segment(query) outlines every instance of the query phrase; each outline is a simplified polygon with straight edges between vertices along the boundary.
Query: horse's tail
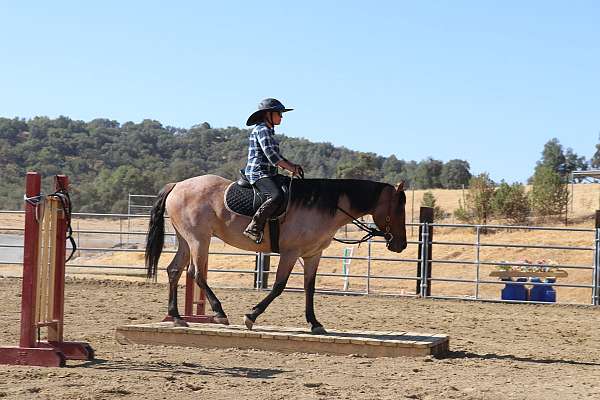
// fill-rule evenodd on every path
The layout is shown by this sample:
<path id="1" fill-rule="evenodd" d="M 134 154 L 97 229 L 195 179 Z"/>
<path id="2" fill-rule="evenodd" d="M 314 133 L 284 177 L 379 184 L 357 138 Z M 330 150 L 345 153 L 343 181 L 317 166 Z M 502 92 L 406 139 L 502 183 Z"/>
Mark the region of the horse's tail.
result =
<path id="1" fill-rule="evenodd" d="M 164 241 L 164 216 L 166 199 L 175 186 L 175 183 L 166 184 L 159 193 L 151 211 L 149 227 L 147 238 L 145 254 L 145 261 L 148 278 L 155 278 L 157 274 L 158 262 L 163 249 Z"/>

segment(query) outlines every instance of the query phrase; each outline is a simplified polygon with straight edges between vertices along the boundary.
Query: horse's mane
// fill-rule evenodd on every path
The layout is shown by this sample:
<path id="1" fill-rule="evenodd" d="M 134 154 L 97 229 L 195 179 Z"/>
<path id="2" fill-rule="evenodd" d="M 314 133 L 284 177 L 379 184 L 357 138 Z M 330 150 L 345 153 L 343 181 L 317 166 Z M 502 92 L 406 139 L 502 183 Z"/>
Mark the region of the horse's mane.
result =
<path id="1" fill-rule="evenodd" d="M 293 205 L 299 205 L 308 208 L 313 208 L 334 215 L 336 212 L 340 196 L 344 195 L 350 200 L 350 207 L 354 210 L 361 212 L 366 212 L 375 206 L 383 189 L 387 186 L 393 187 L 389 184 L 365 180 L 349 179 L 295 179 L 292 186 L 290 203 Z"/>

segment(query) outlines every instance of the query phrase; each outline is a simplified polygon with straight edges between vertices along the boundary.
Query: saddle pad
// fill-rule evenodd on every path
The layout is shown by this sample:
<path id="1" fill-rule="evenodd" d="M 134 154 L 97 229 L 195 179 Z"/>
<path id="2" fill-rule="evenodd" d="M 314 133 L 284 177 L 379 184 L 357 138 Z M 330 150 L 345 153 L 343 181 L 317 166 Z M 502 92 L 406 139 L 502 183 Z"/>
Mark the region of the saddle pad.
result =
<path id="1" fill-rule="evenodd" d="M 225 205 L 229 211 L 240 215 L 249 216 L 254 216 L 253 201 L 254 193 L 252 188 L 241 188 L 235 181 L 228 186 L 225 192 Z"/>

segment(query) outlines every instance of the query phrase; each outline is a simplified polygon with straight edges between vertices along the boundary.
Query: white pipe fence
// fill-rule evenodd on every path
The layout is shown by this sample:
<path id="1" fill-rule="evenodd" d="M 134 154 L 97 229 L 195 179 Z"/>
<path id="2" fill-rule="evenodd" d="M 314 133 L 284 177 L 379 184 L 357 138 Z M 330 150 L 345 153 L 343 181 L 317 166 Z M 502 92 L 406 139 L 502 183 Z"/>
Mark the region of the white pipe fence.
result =
<path id="1" fill-rule="evenodd" d="M 583 252 L 589 252 L 591 264 L 587 265 L 571 263 L 539 266 L 589 272 L 589 282 L 552 283 L 552 287 L 590 290 L 589 302 L 579 302 L 575 304 L 587 304 L 600 305 L 600 229 L 586 228 L 452 224 L 420 223 L 406 225 L 420 229 L 421 241 L 408 241 L 409 245 L 420 245 L 420 255 L 413 251 L 414 257 L 406 256 L 408 249 L 398 257 L 382 257 L 373 255 L 373 246 L 383 246 L 383 240 L 371 240 L 367 243 L 366 256 L 344 254 L 340 256 L 326 255 L 321 259 L 340 260 L 340 263 L 357 262 L 366 262 L 366 273 L 350 273 L 349 267 L 340 273 L 324 272 L 318 273 L 318 277 L 336 277 L 340 279 L 340 285 L 344 290 L 321 287 L 319 291 L 330 293 L 359 294 L 380 293 L 373 289 L 373 282 L 414 281 L 415 292 L 403 290 L 395 294 L 439 298 L 457 298 L 477 300 L 511 301 L 482 295 L 481 290 L 482 285 L 505 285 L 506 281 L 484 279 L 482 268 L 501 265 L 503 261 L 484 259 L 481 252 L 485 249 L 517 248 L 551 252 L 556 251 L 572 254 Z M 73 233 L 78 245 L 78 254 L 141 252 L 143 248 L 126 248 L 133 243 L 143 244 L 146 232 L 133 229 L 131 220 L 141 218 L 148 219 L 147 215 L 125 214 L 73 213 Z M 573 234 L 590 234 L 590 246 L 576 246 L 502 242 L 496 243 L 482 240 L 489 229 L 536 232 L 554 232 L 566 239 Z M 240 251 L 215 251 L 211 249 L 210 254 L 233 257 L 255 257 L 254 267 L 246 269 L 208 269 L 212 273 L 254 274 L 254 288 L 268 290 L 268 277 L 276 272 L 270 270 L 264 260 L 279 255 L 266 253 L 262 254 Z M 132 274 L 143 275 L 145 267 L 141 265 L 99 265 L 78 264 L 76 259 L 67 264 L 68 272 L 82 268 L 95 269 L 104 274 Z M 473 260 L 428 257 L 429 251 L 440 247 L 471 248 L 474 252 Z M 474 232 L 475 238 L 474 242 L 458 241 L 436 241 L 432 233 L 443 229 L 459 229 Z M 420 269 L 422 275 L 384 275 L 373 272 L 374 262 L 378 265 L 411 265 Z M 439 291 L 430 294 L 432 287 L 436 282 L 456 285 L 471 284 L 475 295 L 465 296 L 450 295 Z M 79 229 L 78 221 L 85 218 L 119 220 L 119 230 Z M 473 279 L 466 277 L 432 277 L 432 270 L 439 272 L 454 265 L 473 266 L 475 275 Z M 6 259 L 5 254 L 22 248 L 23 244 L 5 243 L 0 233 L 0 273 L 3 265 L 13 265 L 21 263 Z M 114 246 L 92 245 L 95 237 L 119 237 Z M 23 228 L 15 226 L 0 226 L 0 232 L 10 232 L 14 235 L 22 235 Z M 349 286 L 349 279 L 364 279 L 364 290 L 355 290 Z M 523 282 L 512 282 L 516 285 L 521 284 L 533 287 L 548 283 Z M 92 236 L 85 245 L 79 247 L 81 235 Z M 23 214 L 18 211 L 0 211 L 0 222 L 3 215 Z M 175 245 L 175 235 L 167 231 L 165 242 L 170 238 L 170 243 Z M 530 263 L 510 262 L 514 267 L 531 267 Z M 166 248 L 163 253 L 172 254 L 174 250 Z M 292 272 L 294 277 L 302 272 Z M 126 230 L 123 223 L 127 219 Z"/>

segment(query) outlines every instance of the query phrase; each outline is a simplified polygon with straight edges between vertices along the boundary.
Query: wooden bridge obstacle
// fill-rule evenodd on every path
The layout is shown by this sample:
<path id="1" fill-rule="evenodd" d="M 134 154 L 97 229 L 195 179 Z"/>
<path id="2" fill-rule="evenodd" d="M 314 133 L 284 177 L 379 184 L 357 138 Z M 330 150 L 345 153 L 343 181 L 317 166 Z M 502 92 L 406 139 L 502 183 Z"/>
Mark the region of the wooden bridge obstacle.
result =
<path id="1" fill-rule="evenodd" d="M 310 334 L 306 329 L 265 326 L 255 326 L 252 331 L 241 325 L 197 324 L 193 323 L 188 327 L 175 327 L 169 322 L 131 325 L 118 327 L 116 331 L 116 340 L 122 344 L 168 345 L 190 347 L 256 349 L 288 353 L 295 352 L 336 354 L 343 355 L 356 354 L 368 357 L 385 357 L 441 355 L 449 350 L 449 336 L 441 334 L 408 332 L 356 331 L 346 331 L 330 330 L 327 334 L 321 335 Z"/>
<path id="2" fill-rule="evenodd" d="M 67 191 L 69 183 L 67 176 L 57 176 L 55 180 L 55 194 L 48 196 L 41 195 L 41 175 L 34 172 L 28 172 L 26 180 L 26 194 L 21 314 L 20 337 L 19 345 L 12 347 L 0 347 L 0 364 L 58 367 L 65 366 L 66 360 L 93 360 L 94 352 L 89 343 L 63 341 L 65 267 L 67 230 L 70 217 L 70 204 Z M 47 328 L 47 340 L 41 340 L 41 328 Z"/>

